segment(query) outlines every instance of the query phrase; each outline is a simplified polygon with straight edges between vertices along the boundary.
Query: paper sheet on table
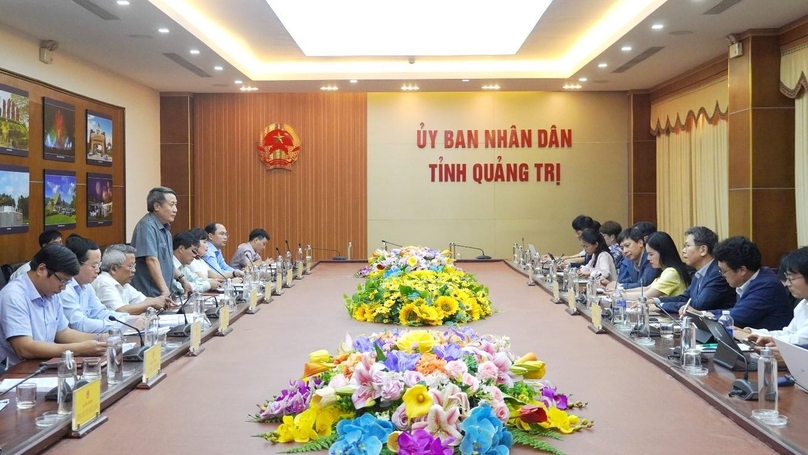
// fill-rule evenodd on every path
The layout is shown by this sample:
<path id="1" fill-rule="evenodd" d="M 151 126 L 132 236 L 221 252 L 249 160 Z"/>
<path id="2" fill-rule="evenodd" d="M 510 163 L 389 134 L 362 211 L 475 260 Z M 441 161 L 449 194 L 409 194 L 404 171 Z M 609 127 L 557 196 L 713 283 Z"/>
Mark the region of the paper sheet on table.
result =
<path id="1" fill-rule="evenodd" d="M 58 378 L 54 377 L 48 377 L 44 378 L 33 378 L 28 380 L 27 383 L 33 383 L 37 385 L 37 390 L 46 392 L 52 389 L 58 385 Z M 0 382 L 0 393 L 4 392 L 17 384 L 23 380 L 23 377 L 18 379 L 5 379 Z"/>
<path id="2" fill-rule="evenodd" d="M 159 316 L 159 326 L 168 328 L 183 324 L 185 323 L 185 317 L 181 314 L 164 314 Z M 192 320 L 191 316 L 187 316 L 190 323 Z"/>

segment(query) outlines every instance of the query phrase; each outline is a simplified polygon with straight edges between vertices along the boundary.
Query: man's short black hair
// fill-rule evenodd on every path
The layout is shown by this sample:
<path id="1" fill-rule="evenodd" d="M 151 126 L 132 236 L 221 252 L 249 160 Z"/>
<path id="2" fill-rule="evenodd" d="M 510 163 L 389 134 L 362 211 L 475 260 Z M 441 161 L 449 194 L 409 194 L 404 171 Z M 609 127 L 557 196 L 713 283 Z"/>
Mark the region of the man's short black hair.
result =
<path id="1" fill-rule="evenodd" d="M 701 226 L 693 226 L 685 231 L 685 236 L 692 235 L 696 246 L 706 246 L 709 254 L 713 254 L 714 247 L 718 242 L 718 237 L 716 233 L 707 227 Z"/>
<path id="2" fill-rule="evenodd" d="M 48 244 L 57 239 L 62 237 L 61 233 L 57 230 L 53 229 L 49 229 L 44 231 L 40 234 L 38 239 L 40 247 L 43 247 Z"/>
<path id="3" fill-rule="evenodd" d="M 173 250 L 175 251 L 181 246 L 186 248 L 190 248 L 199 245 L 199 239 L 192 234 L 191 231 L 183 231 L 176 234 L 173 239 Z"/>
<path id="4" fill-rule="evenodd" d="M 786 270 L 791 273 L 798 273 L 802 275 L 804 279 L 808 278 L 808 247 L 802 247 L 787 254 L 784 259 L 785 267 Z"/>
<path id="5" fill-rule="evenodd" d="M 263 229 L 259 228 L 252 230 L 249 235 L 249 241 L 251 241 L 257 238 L 258 239 L 262 239 L 264 238 L 268 240 L 270 239 L 270 234 L 269 236 L 268 232 Z"/>
<path id="6" fill-rule="evenodd" d="M 642 221 L 634 224 L 632 229 L 636 229 L 639 234 L 641 234 L 643 238 L 647 240 L 650 235 L 657 232 L 657 228 L 653 223 L 646 221 Z"/>
<path id="7" fill-rule="evenodd" d="M 44 264 L 47 269 L 52 273 L 58 272 L 73 276 L 78 275 L 80 268 L 79 262 L 76 256 L 71 250 L 64 246 L 59 244 L 50 244 L 40 249 L 34 256 L 31 262 L 32 270 L 36 270 L 40 264 Z"/>
<path id="8" fill-rule="evenodd" d="M 578 215 L 571 223 L 573 230 L 578 231 L 582 231 L 588 228 L 598 230 L 601 224 L 594 220 L 590 217 L 585 215 Z"/>
<path id="9" fill-rule="evenodd" d="M 714 253 L 715 259 L 726 264 L 726 266 L 733 270 L 738 270 L 743 266 L 752 272 L 758 271 L 761 267 L 761 254 L 757 246 L 746 237 L 738 236 L 732 237 L 720 242 L 715 246 Z"/>
<path id="10" fill-rule="evenodd" d="M 99 246 L 93 241 L 76 234 L 72 234 L 66 239 L 65 246 L 75 254 L 80 264 L 83 264 L 88 258 L 87 256 L 89 251 L 95 250 L 99 250 Z"/>
<path id="11" fill-rule="evenodd" d="M 618 245 L 622 244 L 622 242 L 629 238 L 631 233 L 631 228 L 629 228 L 622 230 L 618 235 L 616 241 Z"/>
<path id="12" fill-rule="evenodd" d="M 215 234 L 217 228 L 215 227 L 220 224 L 222 224 L 217 222 L 213 222 L 206 225 L 204 229 L 207 234 Z"/>
<path id="13" fill-rule="evenodd" d="M 611 235 L 617 237 L 623 229 L 620 224 L 614 221 L 606 221 L 599 229 L 600 233 L 604 235 Z"/>

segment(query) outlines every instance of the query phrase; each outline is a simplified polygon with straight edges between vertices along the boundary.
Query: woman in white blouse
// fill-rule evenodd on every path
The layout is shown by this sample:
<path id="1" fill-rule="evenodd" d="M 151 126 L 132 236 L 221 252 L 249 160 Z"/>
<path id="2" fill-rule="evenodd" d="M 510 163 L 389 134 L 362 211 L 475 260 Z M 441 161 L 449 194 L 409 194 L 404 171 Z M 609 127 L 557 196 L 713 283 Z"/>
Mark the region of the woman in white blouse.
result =
<path id="1" fill-rule="evenodd" d="M 582 276 L 596 276 L 611 282 L 616 280 L 617 274 L 613 258 L 609 250 L 605 240 L 601 233 L 595 229 L 586 229 L 581 232 L 580 242 L 587 256 L 591 256 L 591 260 L 586 264 L 580 267 L 579 271 Z"/>

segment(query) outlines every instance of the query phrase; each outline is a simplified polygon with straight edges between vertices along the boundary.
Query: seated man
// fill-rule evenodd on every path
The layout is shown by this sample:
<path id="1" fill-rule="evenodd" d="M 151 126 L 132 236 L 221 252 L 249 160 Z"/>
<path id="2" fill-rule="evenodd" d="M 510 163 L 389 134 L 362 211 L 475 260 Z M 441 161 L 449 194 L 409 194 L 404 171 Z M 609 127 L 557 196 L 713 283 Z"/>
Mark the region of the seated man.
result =
<path id="1" fill-rule="evenodd" d="M 208 233 L 203 229 L 199 228 L 195 228 L 190 231 L 199 242 L 197 249 L 197 256 L 187 267 L 198 276 L 209 280 L 211 285 L 211 289 L 215 289 L 222 285 L 227 278 L 235 278 L 234 272 L 227 272 L 221 273 L 214 269 L 203 259 L 207 253 L 208 249 Z"/>
<path id="2" fill-rule="evenodd" d="M 647 259 L 647 255 L 645 247 L 646 238 L 654 232 L 652 232 L 634 227 L 629 232 L 621 244 L 625 262 L 626 258 L 630 262 L 621 267 L 622 274 L 618 273 L 618 282 L 626 290 L 650 285 L 659 275 L 662 270 L 653 267 Z M 632 270 L 624 270 L 629 266 Z"/>
<path id="3" fill-rule="evenodd" d="M 59 294 L 81 270 L 76 256 L 68 249 L 61 245 L 47 245 L 38 252 L 31 261 L 32 270 L 18 279 L 10 282 L 0 291 L 0 359 L 8 357 L 10 366 L 27 359 L 49 359 L 60 356 L 65 350 L 71 350 L 76 356 L 100 356 L 106 354 L 106 341 L 97 341 L 95 334 L 83 333 L 69 328 L 67 319 L 64 314 Z M 104 335 L 98 338 L 105 339 Z"/>
<path id="4" fill-rule="evenodd" d="M 102 333 L 111 328 L 122 328 L 122 324 L 109 320 L 110 315 L 121 321 L 129 320 L 129 314 L 112 311 L 101 303 L 90 284 L 94 281 L 100 268 L 101 254 L 99 246 L 93 241 L 74 234 L 66 240 L 66 246 L 77 256 L 80 266 L 79 272 L 67 286 L 61 296 L 62 308 L 71 328 L 82 332 L 93 333 Z"/>
<path id="5" fill-rule="evenodd" d="M 729 309 L 735 304 L 736 294 L 719 272 L 718 265 L 713 256 L 713 250 L 718 241 L 717 233 L 703 226 L 695 226 L 688 229 L 685 233 L 686 238 L 681 252 L 686 264 L 697 271 L 687 289 L 684 293 L 677 296 L 654 298 L 656 305 L 670 313 L 679 312 L 680 316 L 684 314 L 688 306 L 700 310 L 712 310 Z"/>
<path id="6" fill-rule="evenodd" d="M 738 295 L 736 304 L 729 310 L 736 326 L 757 329 L 778 330 L 786 326 L 791 321 L 793 313 L 789 303 L 786 290 L 774 272 L 766 267 L 761 267 L 761 254 L 756 245 L 745 237 L 735 236 L 718 243 L 713 252 L 721 273 L 731 287 L 735 288 Z M 721 313 L 720 309 L 703 313 L 710 313 L 717 319 Z"/>
<path id="7" fill-rule="evenodd" d="M 265 248 L 270 238 L 269 234 L 264 229 L 258 228 L 252 230 L 249 235 L 248 242 L 239 245 L 229 264 L 233 268 L 249 268 L 255 265 L 259 265 L 262 261 L 260 254 Z"/>
<path id="8" fill-rule="evenodd" d="M 62 237 L 59 231 L 53 229 L 49 229 L 42 232 L 39 236 L 38 243 L 39 241 L 40 249 L 49 244 L 62 244 Z M 12 273 L 9 280 L 12 280 L 21 276 L 31 270 L 31 264 L 29 262 L 23 264 Z"/>
<path id="9" fill-rule="evenodd" d="M 188 268 L 188 265 L 194 260 L 197 255 L 197 248 L 199 244 L 199 240 L 189 231 L 184 231 L 175 235 L 173 239 L 173 266 L 180 271 L 191 286 L 194 292 L 201 293 L 207 291 L 211 288 L 211 281 L 200 277 Z M 182 293 L 182 288 L 176 280 L 172 286 L 172 291 Z"/>
<path id="10" fill-rule="evenodd" d="M 156 297 L 148 298 L 130 284 L 136 267 L 135 248 L 124 244 L 115 244 L 105 248 L 101 261 L 101 274 L 91 283 L 99 300 L 110 310 L 133 315 L 143 314 L 150 306 L 160 311 L 173 302 L 168 297 Z"/>
<path id="11" fill-rule="evenodd" d="M 773 345 L 773 338 L 793 344 L 800 345 L 808 344 L 808 299 L 808 284 L 805 279 L 808 275 L 808 247 L 802 247 L 788 254 L 784 260 L 786 272 L 786 286 L 793 296 L 801 300 L 793 310 L 793 318 L 787 326 L 779 330 L 753 329 L 748 339 L 755 342 L 759 345 Z"/>
<path id="12" fill-rule="evenodd" d="M 235 276 L 243 276 L 243 272 L 230 267 L 224 260 L 221 250 L 226 244 L 228 239 L 228 234 L 225 226 L 219 223 L 213 222 L 208 225 L 204 228 L 208 235 L 208 248 L 207 252 L 202 258 L 210 267 L 222 274 L 230 272 Z"/>

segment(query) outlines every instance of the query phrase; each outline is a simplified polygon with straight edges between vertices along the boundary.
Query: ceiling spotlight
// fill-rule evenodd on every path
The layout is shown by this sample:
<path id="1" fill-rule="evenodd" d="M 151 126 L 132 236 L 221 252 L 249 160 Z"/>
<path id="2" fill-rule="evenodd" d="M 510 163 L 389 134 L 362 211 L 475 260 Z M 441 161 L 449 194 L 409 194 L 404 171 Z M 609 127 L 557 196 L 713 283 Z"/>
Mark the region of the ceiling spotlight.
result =
<path id="1" fill-rule="evenodd" d="M 320 89 L 320 90 L 325 91 L 334 91 L 338 90 L 338 87 L 333 85 L 329 85 L 327 86 L 322 86 Z"/>
<path id="2" fill-rule="evenodd" d="M 130 2 L 126 0 L 117 0 L 117 2 L 116 3 L 121 6 L 126 6 L 130 5 Z"/>
<path id="3" fill-rule="evenodd" d="M 159 28 L 158 31 L 160 33 L 166 34 L 169 33 L 169 29 L 167 28 Z"/>
<path id="4" fill-rule="evenodd" d="M 604 63 L 599 63 L 598 66 L 600 68 L 605 68 L 609 65 L 607 63 L 603 62 Z"/>
<path id="5" fill-rule="evenodd" d="M 408 91 L 414 91 L 419 90 L 419 87 L 417 85 L 411 84 L 404 84 L 406 85 L 402 85 L 401 90 Z"/>
<path id="6" fill-rule="evenodd" d="M 196 49 L 191 49 L 190 52 L 191 54 L 196 55 L 200 54 L 200 51 Z"/>
<path id="7" fill-rule="evenodd" d="M 483 85 L 482 88 L 484 90 L 499 90 L 500 88 L 501 87 L 497 84 L 491 84 L 487 85 Z"/>
<path id="8" fill-rule="evenodd" d="M 252 87 L 244 86 L 239 89 L 241 91 L 256 91 L 259 89 L 256 87 Z"/>
<path id="9" fill-rule="evenodd" d="M 656 23 L 658 24 L 653 24 L 651 28 L 654 30 L 660 30 L 664 28 L 664 25 L 660 23 Z"/>
<path id="10" fill-rule="evenodd" d="M 632 47 L 630 46 L 623 46 L 621 49 L 622 51 L 627 52 L 632 50 Z"/>
<path id="11" fill-rule="evenodd" d="M 462 79 L 462 82 L 469 82 L 469 79 Z"/>
<path id="12" fill-rule="evenodd" d="M 351 84 L 355 84 L 358 83 L 358 80 L 354 79 L 352 79 L 349 81 Z"/>
<path id="13" fill-rule="evenodd" d="M 237 84 L 241 84 L 244 82 L 241 80 L 235 80 L 234 83 Z"/>
<path id="14" fill-rule="evenodd" d="M 577 80 L 579 80 L 579 82 L 586 82 L 588 80 L 587 77 L 581 77 Z"/>
<path id="15" fill-rule="evenodd" d="M 223 67 L 219 65 L 218 65 L 214 67 L 214 70 L 218 71 L 222 71 L 223 69 Z"/>
<path id="16" fill-rule="evenodd" d="M 573 89 L 579 89 L 583 87 L 579 84 L 575 83 L 568 83 L 563 86 L 563 89 L 568 89 L 566 90 Z"/>

